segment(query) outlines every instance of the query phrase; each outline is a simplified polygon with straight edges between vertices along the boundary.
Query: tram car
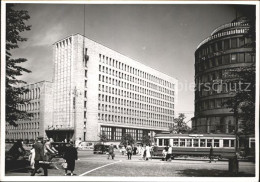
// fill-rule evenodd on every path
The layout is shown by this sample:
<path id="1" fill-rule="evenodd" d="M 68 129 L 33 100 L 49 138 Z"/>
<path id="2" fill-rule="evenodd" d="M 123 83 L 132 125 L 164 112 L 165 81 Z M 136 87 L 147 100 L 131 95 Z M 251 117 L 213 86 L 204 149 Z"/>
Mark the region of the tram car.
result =
<path id="1" fill-rule="evenodd" d="M 209 156 L 211 145 L 213 148 L 213 156 L 218 159 L 223 158 L 233 158 L 236 154 L 235 149 L 236 141 L 235 143 L 236 138 L 235 135 L 227 134 L 166 134 L 162 133 L 157 135 L 156 133 L 155 138 L 154 157 L 163 157 L 162 152 L 165 147 L 171 145 L 172 147 L 172 159 L 177 156 L 197 156 L 204 157 Z"/>

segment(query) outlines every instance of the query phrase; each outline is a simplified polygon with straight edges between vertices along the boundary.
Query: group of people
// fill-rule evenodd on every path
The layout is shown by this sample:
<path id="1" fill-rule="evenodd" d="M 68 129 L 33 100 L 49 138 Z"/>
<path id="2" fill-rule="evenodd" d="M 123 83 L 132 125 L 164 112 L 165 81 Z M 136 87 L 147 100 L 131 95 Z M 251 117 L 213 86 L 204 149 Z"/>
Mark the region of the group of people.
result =
<path id="1" fill-rule="evenodd" d="M 171 161 L 172 153 L 172 149 L 171 145 L 169 145 L 165 147 L 162 152 L 163 158 L 162 160 L 167 161 Z"/>
<path id="2" fill-rule="evenodd" d="M 48 168 L 51 163 L 52 165 L 51 161 L 55 156 L 58 152 L 52 145 L 52 142 L 54 142 L 52 138 L 48 139 L 48 138 L 44 141 L 42 137 L 37 137 L 37 142 L 33 144 L 32 148 L 30 151 L 30 162 L 32 170 L 31 176 L 33 176 L 38 172 L 39 168 L 43 168 L 44 172 L 44 175 L 47 176 L 48 174 Z M 63 158 L 66 160 L 63 162 L 66 162 L 65 175 L 68 175 L 67 171 L 69 170 L 71 171 L 70 175 L 74 175 L 73 172 L 75 168 L 75 160 L 77 160 L 78 159 L 77 150 L 74 146 L 73 148 L 73 143 L 74 142 L 70 141 L 64 153 Z M 54 166 L 57 170 L 59 168 L 57 167 L 54 162 Z"/>

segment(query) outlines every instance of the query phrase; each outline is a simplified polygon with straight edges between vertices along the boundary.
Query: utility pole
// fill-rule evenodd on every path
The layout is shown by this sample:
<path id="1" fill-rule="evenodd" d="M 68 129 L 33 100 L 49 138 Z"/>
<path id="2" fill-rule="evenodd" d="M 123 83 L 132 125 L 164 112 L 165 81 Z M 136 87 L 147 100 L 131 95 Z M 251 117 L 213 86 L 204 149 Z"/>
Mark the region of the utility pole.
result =
<path id="1" fill-rule="evenodd" d="M 77 128 L 76 130 L 77 123 L 76 119 L 77 107 L 77 97 L 82 94 L 77 90 L 76 85 L 71 94 L 73 95 L 73 103 L 74 117 L 74 138 L 73 136 L 75 142 L 76 140 L 76 136 Z"/>

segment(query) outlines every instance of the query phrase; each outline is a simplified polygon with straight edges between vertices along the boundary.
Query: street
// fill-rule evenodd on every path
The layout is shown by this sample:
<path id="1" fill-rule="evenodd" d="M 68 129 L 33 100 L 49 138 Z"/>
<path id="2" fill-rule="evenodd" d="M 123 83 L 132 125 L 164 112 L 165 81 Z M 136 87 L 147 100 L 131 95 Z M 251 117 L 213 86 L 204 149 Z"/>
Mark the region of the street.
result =
<path id="1" fill-rule="evenodd" d="M 123 155 L 116 151 L 116 155 L 114 160 L 111 159 L 107 160 L 107 155 L 103 154 L 94 154 L 91 150 L 86 151 L 79 151 L 79 160 L 76 161 L 76 167 L 74 172 L 76 176 L 109 176 L 111 177 L 116 176 L 139 177 L 149 176 L 152 177 L 236 177 L 228 172 L 228 161 L 218 161 L 210 163 L 206 160 L 173 160 L 170 162 L 162 161 L 159 159 L 155 159 L 147 161 L 141 160 L 139 155 L 132 156 L 132 160 L 128 160 L 127 156 Z M 239 161 L 239 174 L 236 176 L 245 177 L 255 177 L 255 164 L 250 162 Z M 16 165 L 17 168 L 13 168 L 6 171 L 6 176 L 30 176 L 29 168 L 19 167 Z M 61 159 L 57 165 L 60 169 L 52 168 L 48 170 L 48 176 L 64 176 L 64 171 L 60 165 L 62 161 Z M 37 175 L 42 176 L 44 173 L 36 174 Z"/>

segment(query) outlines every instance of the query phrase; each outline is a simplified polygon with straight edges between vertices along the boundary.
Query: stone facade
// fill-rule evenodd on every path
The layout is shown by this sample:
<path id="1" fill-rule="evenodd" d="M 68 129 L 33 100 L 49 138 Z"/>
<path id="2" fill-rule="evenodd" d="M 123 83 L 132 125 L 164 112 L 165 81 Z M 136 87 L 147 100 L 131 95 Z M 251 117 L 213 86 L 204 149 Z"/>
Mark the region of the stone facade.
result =
<path id="1" fill-rule="evenodd" d="M 16 122 L 19 125 L 16 127 L 6 124 L 6 139 L 24 139 L 22 140 L 29 139 L 35 139 L 39 136 L 46 137 L 45 131 L 52 121 L 53 119 L 53 108 L 52 87 L 52 83 L 47 81 L 42 81 L 33 84 L 29 84 L 23 87 L 30 90 L 28 92 L 20 96 L 21 98 L 25 99 L 29 99 L 29 103 L 27 104 L 17 106 L 19 110 L 28 111 L 26 112 L 33 113 L 33 117 L 29 120 L 20 120 Z"/>
<path id="2" fill-rule="evenodd" d="M 178 84 L 177 80 L 156 70 L 142 64 L 104 46 L 86 38 L 79 34 L 75 34 L 53 44 L 54 58 L 54 118 L 53 122 L 58 126 L 55 129 L 63 130 L 72 128 L 73 132 L 73 139 L 80 138 L 85 141 L 98 141 L 100 132 L 105 132 L 111 141 L 119 141 L 124 133 L 130 133 L 135 137 L 139 136 L 139 141 L 141 136 L 156 131 L 168 130 L 168 127 L 173 124 L 173 119 L 176 115 L 177 96 Z M 66 111 L 61 108 L 69 108 Z"/>

